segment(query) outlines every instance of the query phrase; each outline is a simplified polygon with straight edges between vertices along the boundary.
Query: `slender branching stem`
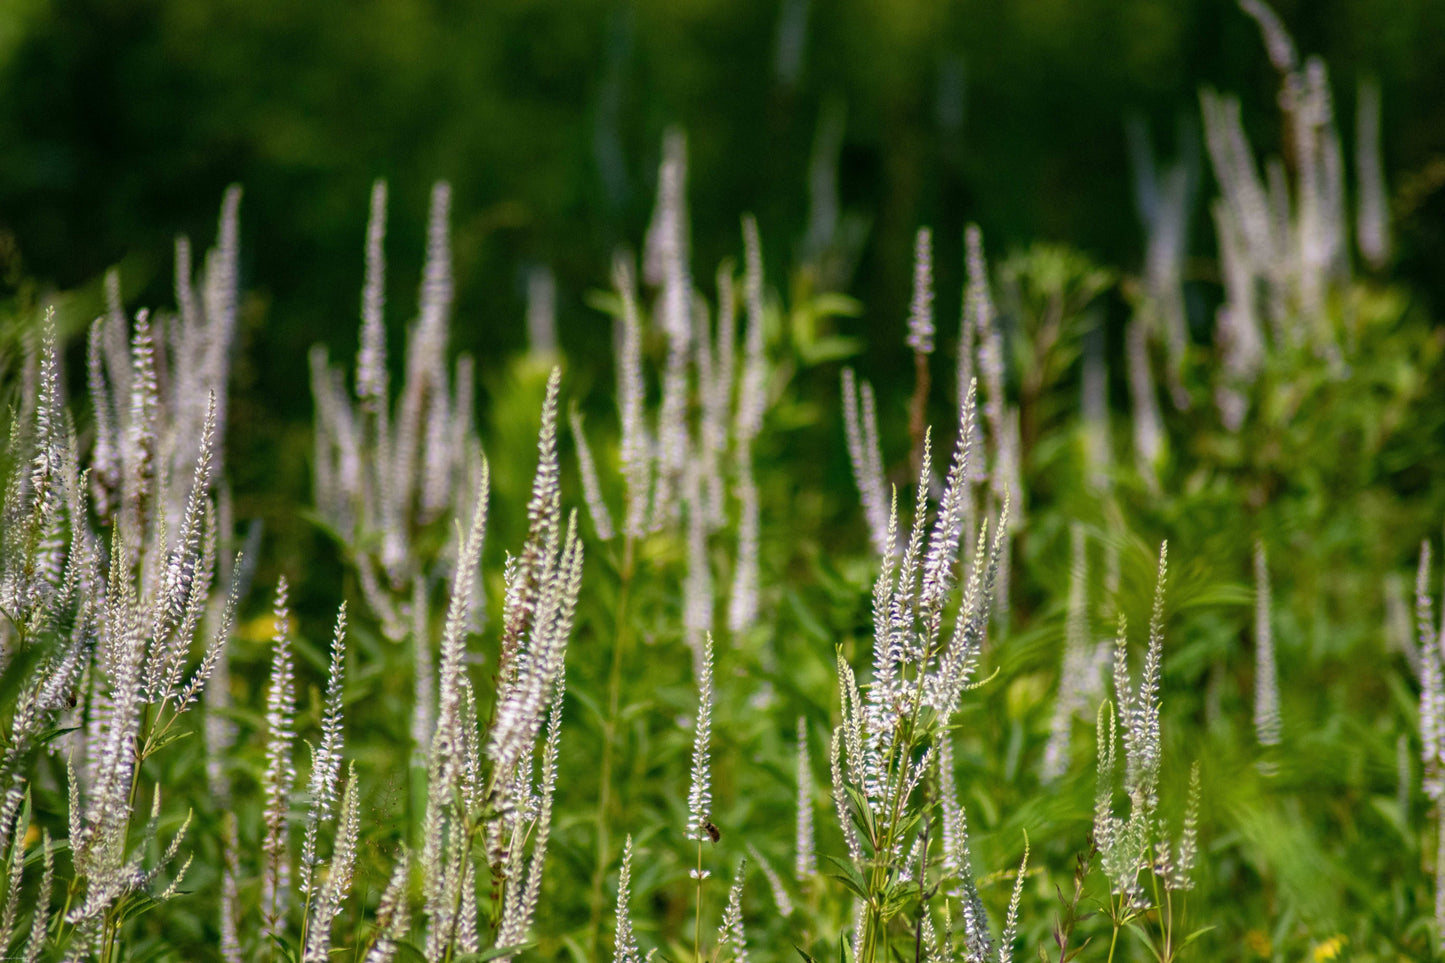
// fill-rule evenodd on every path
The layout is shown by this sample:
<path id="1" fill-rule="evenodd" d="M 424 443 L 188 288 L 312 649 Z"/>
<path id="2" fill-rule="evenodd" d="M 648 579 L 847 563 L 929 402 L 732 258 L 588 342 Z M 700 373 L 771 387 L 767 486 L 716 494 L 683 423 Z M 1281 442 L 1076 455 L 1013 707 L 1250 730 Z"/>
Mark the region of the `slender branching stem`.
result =
<path id="1" fill-rule="evenodd" d="M 1110 893 L 1110 915 L 1112 926 L 1112 932 L 1108 957 L 1106 963 L 1113 963 L 1120 931 L 1127 921 L 1126 912 L 1126 905 L 1127 895 L 1117 893 L 1118 905 L 1114 904 L 1115 894 Z"/>

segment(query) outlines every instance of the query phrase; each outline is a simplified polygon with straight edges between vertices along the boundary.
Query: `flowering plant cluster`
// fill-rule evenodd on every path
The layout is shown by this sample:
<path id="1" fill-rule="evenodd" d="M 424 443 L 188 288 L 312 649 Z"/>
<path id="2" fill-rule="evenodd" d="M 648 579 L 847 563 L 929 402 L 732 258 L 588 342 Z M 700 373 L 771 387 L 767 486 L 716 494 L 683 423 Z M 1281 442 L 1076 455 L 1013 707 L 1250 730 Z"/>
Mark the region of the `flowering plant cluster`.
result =
<path id="1" fill-rule="evenodd" d="M 568 353 L 551 275 L 531 273 L 525 360 L 452 358 L 451 187 L 433 188 L 417 317 L 388 353 L 387 184 L 372 188 L 355 371 L 312 353 L 311 518 L 331 561 L 307 570 L 242 523 L 226 457 L 246 428 L 229 383 L 241 342 L 240 190 L 224 195 L 215 245 L 197 271 L 188 239 L 177 241 L 174 311 L 133 310 L 115 273 L 85 337 L 63 307 L 36 320 L 17 366 L 0 351 L 5 446 L 0 479 L 0 952 L 35 962 L 175 958 L 296 961 L 673 960 L 683 963 L 839 958 L 848 963 L 1179 958 L 1329 958 L 1352 940 L 1364 959 L 1424 958 L 1445 941 L 1445 890 L 1435 885 L 1445 833 L 1445 632 L 1435 611 L 1428 539 L 1420 551 L 1413 625 L 1393 537 L 1445 502 L 1408 464 L 1416 499 L 1388 484 L 1410 453 L 1439 451 L 1421 400 L 1445 353 L 1440 340 L 1351 274 L 1351 243 L 1376 268 L 1391 256 L 1376 146 L 1358 148 L 1353 226 L 1327 71 L 1300 55 L 1272 10 L 1243 0 L 1282 79 L 1291 159 L 1258 169 L 1233 100 L 1203 95 L 1221 281 L 1211 344 L 1196 343 L 1185 290 L 1195 176 L 1185 161 L 1157 166 L 1143 131 L 1133 134 L 1147 257 L 1117 339 L 1126 376 L 1111 395 L 1105 292 L 1114 280 L 1075 253 L 1042 247 L 989 264 L 980 227 L 963 227 L 956 342 L 935 319 L 948 293 L 933 228 L 917 231 L 906 320 L 896 325 L 915 378 L 906 399 L 834 332 L 858 306 L 809 284 L 827 272 L 805 262 L 784 286 L 751 216 L 710 283 L 696 279 L 687 205 L 687 140 L 676 130 L 663 140 L 653 221 L 639 256 L 620 249 L 595 304 L 613 329 L 615 398 L 588 399 L 596 372 Z M 1338 464 L 1339 437 L 1371 442 L 1359 471 Z M 1143 660 L 1131 656 L 1127 616 L 1149 625 Z M 1359 125 L 1378 136 L 1378 104 L 1365 95 Z M 953 349 L 946 392 L 933 390 L 939 355 Z M 1401 659 L 1376 652 L 1380 623 Z"/>

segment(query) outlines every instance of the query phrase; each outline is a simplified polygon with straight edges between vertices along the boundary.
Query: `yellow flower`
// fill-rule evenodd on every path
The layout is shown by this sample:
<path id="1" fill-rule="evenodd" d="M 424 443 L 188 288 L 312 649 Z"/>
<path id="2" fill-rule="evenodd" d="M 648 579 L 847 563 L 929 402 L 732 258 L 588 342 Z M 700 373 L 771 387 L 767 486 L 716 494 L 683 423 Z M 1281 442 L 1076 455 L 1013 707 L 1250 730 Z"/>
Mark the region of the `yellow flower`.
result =
<path id="1" fill-rule="evenodd" d="M 1337 934 L 1314 946 L 1311 959 L 1315 963 L 1322 963 L 1336 959 L 1347 942 L 1347 937 Z"/>
<path id="2" fill-rule="evenodd" d="M 1272 954 L 1272 947 L 1270 939 L 1264 931 L 1257 929 L 1252 929 L 1245 934 L 1245 944 L 1254 955 L 1267 958 Z"/>

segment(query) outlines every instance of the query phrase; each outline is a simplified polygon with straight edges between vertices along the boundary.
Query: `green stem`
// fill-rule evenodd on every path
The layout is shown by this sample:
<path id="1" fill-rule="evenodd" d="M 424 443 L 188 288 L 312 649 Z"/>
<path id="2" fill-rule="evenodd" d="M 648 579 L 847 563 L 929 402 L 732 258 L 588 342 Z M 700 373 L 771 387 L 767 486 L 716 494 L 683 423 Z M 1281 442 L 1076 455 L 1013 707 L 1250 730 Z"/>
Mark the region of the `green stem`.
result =
<path id="1" fill-rule="evenodd" d="M 298 947 L 300 952 L 304 955 L 309 934 L 310 916 L 313 884 L 308 880 L 307 884 L 305 901 L 303 907 L 303 916 Z"/>
<path id="2" fill-rule="evenodd" d="M 143 764 L 147 754 L 147 740 L 145 734 L 148 728 L 150 706 L 147 704 L 142 707 L 142 714 L 141 719 L 134 742 L 133 750 L 135 758 L 128 795 L 126 822 L 128 831 L 129 817 L 133 812 Z"/>
<path id="3" fill-rule="evenodd" d="M 1173 925 L 1172 902 L 1172 893 L 1166 886 L 1165 897 L 1165 960 L 1170 962 L 1173 958 L 1173 950 L 1172 937 Z"/>
<path id="4" fill-rule="evenodd" d="M 1113 905 L 1113 893 L 1110 897 L 1111 920 L 1113 927 L 1107 963 L 1113 963 L 1118 937 L 1120 931 L 1123 908 L 1123 896 L 1120 897 L 1120 906 L 1116 909 Z"/>
<path id="5" fill-rule="evenodd" d="M 54 927 L 53 942 L 55 946 L 62 946 L 61 939 L 64 932 L 65 922 L 69 915 L 78 886 L 78 879 L 72 878 L 67 888 L 66 897 L 61 913 L 56 917 Z"/>
<path id="6" fill-rule="evenodd" d="M 463 815 L 466 832 L 462 856 L 458 866 L 459 879 L 456 899 L 451 916 L 451 923 L 444 954 L 443 963 L 451 963 L 456 945 L 456 939 L 464 897 L 464 891 L 467 884 L 466 870 L 470 862 L 472 846 L 477 828 L 471 824 L 470 813 Z M 304 944 L 301 951 L 304 953 Z"/>
<path id="7" fill-rule="evenodd" d="M 694 951 L 694 959 L 700 963 L 702 958 L 701 951 L 701 923 L 703 892 L 703 873 L 702 868 L 703 862 L 702 858 L 703 850 L 701 838 L 697 843 L 697 865 L 696 874 L 697 892 L 695 918 Z"/>
<path id="8" fill-rule="evenodd" d="M 1162 963 L 1167 963 L 1172 957 L 1171 949 L 1170 902 L 1169 892 L 1166 886 L 1164 899 L 1160 900 L 1159 883 L 1159 877 L 1157 873 L 1151 871 L 1151 885 L 1154 896 L 1154 905 L 1158 913 L 1158 923 L 1160 931 L 1161 943 L 1156 956 Z"/>
<path id="9" fill-rule="evenodd" d="M 877 901 L 892 867 L 888 858 L 893 848 L 894 834 L 900 820 L 902 807 L 906 801 L 903 797 L 904 774 L 899 772 L 898 791 L 894 792 L 889 808 L 888 818 L 879 828 L 878 839 L 872 841 L 875 847 L 873 864 L 869 874 L 869 906 L 865 928 L 864 963 L 874 963 L 881 932 L 884 951 L 883 959 L 887 960 L 887 935 L 881 907 Z M 890 748 L 884 772 L 893 773 L 895 766 L 906 766 L 916 744 L 917 729 L 923 706 L 926 676 L 922 668 L 935 653 L 931 651 L 924 653 L 915 681 L 915 686 L 906 726 L 901 727 Z"/>
<path id="10" fill-rule="evenodd" d="M 141 718 L 132 747 L 134 762 L 128 794 L 124 825 L 120 835 L 122 848 L 129 834 L 129 827 L 139 786 L 143 764 L 149 753 L 150 705 L 145 703 L 141 710 Z M 108 963 L 117 950 L 120 920 L 116 919 L 113 906 L 105 915 L 100 956 L 102 963 Z"/>

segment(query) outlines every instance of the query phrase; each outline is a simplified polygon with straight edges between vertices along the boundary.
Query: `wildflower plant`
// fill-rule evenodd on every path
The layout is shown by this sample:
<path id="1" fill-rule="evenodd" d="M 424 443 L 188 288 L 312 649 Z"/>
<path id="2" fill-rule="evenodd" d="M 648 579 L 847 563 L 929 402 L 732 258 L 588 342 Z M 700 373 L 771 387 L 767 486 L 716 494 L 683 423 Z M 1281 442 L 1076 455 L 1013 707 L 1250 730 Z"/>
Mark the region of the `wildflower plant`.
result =
<path id="1" fill-rule="evenodd" d="M 311 747 L 311 765 L 304 792 L 307 805 L 299 856 L 293 851 L 291 806 L 298 775 L 293 753 L 298 734 L 296 723 L 296 675 L 287 582 L 283 578 L 278 584 L 274 600 L 271 674 L 266 703 L 266 766 L 260 781 L 265 800 L 260 866 L 261 888 L 259 904 L 262 944 L 271 947 L 293 947 L 303 960 L 325 960 L 331 948 L 334 922 L 351 888 L 360 831 L 358 781 L 354 763 L 350 768 L 344 791 L 340 788 L 343 759 L 343 692 L 347 630 L 345 605 L 339 611 L 333 635 L 319 743 Z M 222 903 L 222 931 L 233 934 L 240 926 L 242 909 L 233 898 Z M 321 830 L 332 830 L 332 855 L 322 878 Z M 232 834 L 226 841 L 231 872 L 241 869 L 237 843 Z M 300 923 L 294 931 L 291 924 L 299 907 Z M 241 953 L 238 940 L 229 952 Z"/>
<path id="2" fill-rule="evenodd" d="M 762 249 L 757 226 L 750 216 L 742 220 L 743 268 L 741 280 L 731 260 L 718 268 L 715 318 L 694 287 L 686 213 L 686 142 L 676 130 L 665 139 L 652 224 L 647 234 L 640 279 L 631 257 L 620 252 L 613 260 L 612 293 L 604 305 L 613 316 L 618 436 L 615 457 L 623 485 L 622 509 L 614 514 L 607 505 L 608 479 L 599 475 L 597 458 L 575 411 L 570 420 L 584 496 L 596 535 L 607 543 L 619 587 L 602 729 L 595 828 L 596 850 L 590 899 L 592 945 L 599 952 L 605 877 L 616 860 L 612 831 L 625 685 L 637 618 L 658 586 L 638 581 L 639 559 L 668 554 L 675 543 L 684 561 L 679 619 L 696 683 L 702 682 L 708 640 L 726 624 L 733 643 L 741 645 L 758 624 L 763 586 L 760 570 L 761 508 L 753 455 L 768 405 L 769 362 L 765 355 L 765 297 Z M 717 570 L 714 547 L 728 533 L 736 539 L 730 572 Z M 649 371 L 647 347 L 657 341 L 665 348 L 655 373 Z M 649 410 L 649 384 L 656 377 L 659 404 Z"/>
<path id="3" fill-rule="evenodd" d="M 193 293 L 189 241 L 177 243 L 178 314 L 156 316 L 141 310 L 130 323 L 120 305 L 119 280 L 109 281 L 110 311 L 91 327 L 87 367 L 96 427 L 88 461 L 65 403 L 61 346 L 53 310 L 47 313 L 41 342 L 26 363 L 33 389 L 11 423 L 0 542 L 0 658 L 8 669 L 25 675 L 0 760 L 0 847 L 9 853 L 12 870 L 0 932 L 8 948 L 16 920 L 32 796 L 44 751 L 64 755 L 68 802 L 64 911 L 47 920 L 58 872 L 48 828 L 34 854 L 44 867 L 23 956 L 32 960 L 49 951 L 75 959 L 114 959 L 123 952 L 127 920 L 176 894 L 192 861 L 182 853 L 192 816 L 163 818 L 162 785 L 147 769 L 148 760 L 189 732 L 189 717 L 221 659 L 233 624 L 241 567 L 219 562 L 228 519 L 217 500 L 230 344 L 234 329 L 239 190 L 230 191 L 222 207 L 219 245 L 208 260 L 203 299 Z M 213 590 L 223 572 L 231 573 L 229 595 Z M 163 822 L 172 828 L 162 845 Z"/>
<path id="4" fill-rule="evenodd" d="M 931 472 L 930 442 L 925 436 L 913 520 L 901 558 L 885 552 L 873 593 L 873 668 L 867 683 L 861 688 L 850 664 L 839 655 L 838 670 L 843 722 L 834 732 L 832 758 L 834 799 L 848 849 L 847 859 L 830 858 L 836 877 L 856 896 L 857 914 L 853 951 L 858 960 L 890 959 L 890 944 L 909 929 L 899 917 L 910 913 L 917 926 L 926 920 L 948 953 L 980 960 L 1007 958 L 991 939 L 973 883 L 961 809 L 952 797 L 951 721 L 972 679 L 987 631 L 1007 515 L 1006 505 L 991 543 L 982 529 L 950 633 L 945 633 L 947 609 L 961 579 L 959 558 L 972 453 L 974 401 L 970 390 L 961 409 L 957 441 L 936 515 L 930 520 L 928 491 Z M 962 923 L 957 931 L 934 922 L 935 897 L 945 913 Z M 898 516 L 895 496 L 884 544 L 895 544 Z"/>
<path id="5" fill-rule="evenodd" d="M 713 703 L 716 697 L 713 678 L 713 639 L 709 633 L 704 640 L 703 658 L 697 683 L 698 699 L 694 720 L 686 820 L 683 837 L 696 846 L 696 862 L 687 870 L 695 891 L 693 919 L 693 959 L 708 959 L 703 943 L 703 926 L 705 882 L 713 875 L 705 866 L 705 846 L 716 845 L 721 839 L 721 832 L 713 821 L 711 755 Z M 731 887 L 711 958 L 747 962 L 748 956 L 741 902 L 747 861 L 745 857 L 740 863 Z M 614 961 L 637 960 L 640 952 L 634 932 L 628 903 L 631 883 L 632 839 L 629 835 L 623 851 L 615 916 Z M 788 904 L 788 898 L 777 875 L 768 868 L 767 873 L 780 907 Z"/>
<path id="6" fill-rule="evenodd" d="M 1166 836 L 1159 810 L 1159 790 L 1162 765 L 1161 688 L 1164 624 L 1164 594 L 1167 572 L 1167 544 L 1161 547 L 1147 649 L 1139 681 L 1134 683 L 1129 669 L 1127 623 L 1121 614 L 1114 652 L 1115 702 L 1103 701 L 1098 715 L 1098 770 L 1093 838 L 1111 893 L 1107 912 L 1113 926 L 1110 960 L 1122 929 L 1156 909 L 1159 935 L 1151 948 L 1161 960 L 1172 960 L 1192 936 L 1181 936 L 1185 907 L 1173 905 L 1174 894 L 1191 890 L 1198 853 L 1199 766 L 1194 764 L 1181 835 L 1173 844 Z M 1121 740 L 1124 765 L 1123 788 L 1128 801 L 1127 817 L 1113 812 Z"/>
<path id="7" fill-rule="evenodd" d="M 664 140 L 653 224 L 640 260 L 620 253 L 599 306 L 615 330 L 616 426 L 565 397 L 556 290 L 543 268 L 529 271 L 527 391 L 546 383 L 539 420 L 502 385 L 488 410 L 526 413 L 482 454 L 471 363 L 448 358 L 452 286 L 447 185 L 434 189 L 419 307 L 400 358 L 387 360 L 386 185 L 373 187 L 354 372 L 313 354 L 315 516 L 343 551 L 351 605 L 317 604 L 327 577 L 289 567 L 270 600 L 246 600 L 255 554 L 237 558 L 226 484 L 227 368 L 237 338 L 238 192 L 227 193 L 215 251 L 193 270 L 189 241 L 177 243 L 176 311 L 128 313 L 116 275 L 83 347 L 88 397 L 67 407 L 64 309 L 44 322 L 16 374 L 0 486 L 0 952 L 29 961 L 192 955 L 318 963 L 344 953 L 361 960 L 665 959 L 717 963 L 839 953 L 844 961 L 1007 961 L 1036 954 L 1049 929 L 1038 913 L 1068 848 L 1091 829 L 1053 934 L 1059 960 L 1178 959 L 1208 924 L 1264 957 L 1340 953 L 1345 899 L 1362 907 L 1355 942 L 1376 938 L 1391 958 L 1422 958 L 1430 936 L 1426 873 L 1397 873 L 1383 829 L 1403 840 L 1411 865 L 1433 864 L 1445 781 L 1445 665 L 1427 558 L 1420 565 L 1415 639 L 1399 642 L 1419 689 L 1419 756 L 1399 731 L 1411 684 L 1397 665 L 1328 690 L 1334 727 L 1305 727 L 1311 700 L 1291 698 L 1286 731 L 1277 690 L 1320 666 L 1301 654 L 1374 637 L 1369 613 L 1331 616 L 1354 636 L 1302 631 L 1310 579 L 1332 591 L 1348 573 L 1322 577 L 1299 519 L 1338 513 L 1347 548 L 1367 547 L 1350 512 L 1335 512 L 1338 435 L 1375 444 L 1356 486 L 1370 520 L 1410 520 L 1438 443 L 1402 438 L 1433 416 L 1414 413 L 1441 346 L 1413 331 L 1419 360 L 1381 344 L 1411 323 L 1350 279 L 1338 137 L 1324 68 L 1301 58 L 1268 8 L 1246 1 L 1284 78 L 1293 164 L 1256 167 L 1234 105 L 1206 94 L 1205 138 L 1215 170 L 1223 303 L 1215 329 L 1221 366 L 1202 371 L 1185 295 L 1190 162 L 1138 164 L 1147 249 L 1134 321 L 1121 331 L 1132 423 L 1117 425 L 1105 371 L 1114 339 L 1082 334 L 1116 276 L 1061 248 L 1036 247 L 989 270 L 979 229 L 965 228 L 950 460 L 936 466 L 928 393 L 951 336 L 936 320 L 934 230 L 916 233 L 906 342 L 915 376 L 908 404 L 843 369 L 843 438 L 799 439 L 824 420 L 833 378 L 792 378 L 793 367 L 841 361 L 852 343 L 809 328 L 831 310 L 806 300 L 815 276 L 795 274 L 791 312 L 765 287 L 762 232 L 744 218 L 739 256 L 706 277 L 693 270 L 685 140 Z M 1210 742 L 1177 805 L 1167 787 L 1163 730 L 1166 558 L 1161 550 L 1144 656 L 1133 656 L 1123 619 L 1111 646 L 1093 624 L 1121 595 L 1121 547 L 1135 528 L 1189 547 L 1193 575 L 1217 563 L 1242 584 L 1213 587 L 1226 604 L 1171 643 L 1171 730 L 1198 709 Z M 862 502 L 860 533 L 831 531 L 838 492 L 794 484 L 847 455 Z M 1358 248 L 1371 262 L 1388 254 L 1377 164 L 1362 152 Z M 1311 400 L 1360 386 L 1357 412 L 1320 423 L 1332 457 L 1310 457 Z M 1276 748 L 1304 734 L 1361 762 L 1309 784 L 1311 759 Z M 1227 769 L 1239 777 L 1208 785 L 1222 869 L 1199 874 L 1203 776 Z M 1098 705 L 1097 783 L 1075 772 L 1074 721 Z M 565 412 L 590 529 L 566 510 Z M 1368 881 L 1310 904 L 1348 858 Z M 907 469 L 884 462 L 891 435 L 907 416 Z M 1238 907 L 1194 885 L 1232 872 Z M 1009 863 L 1023 850 L 1019 869 L 977 873 L 973 853 Z M 1366 725 L 1339 725 L 1366 699 L 1384 706 Z M 1419 794 L 1437 811 L 1428 832 L 1412 830 Z M 1136 466 L 1115 460 L 1111 438 L 1132 435 Z M 1101 677 L 1112 653 L 1112 693 L 1100 706 Z M 816 822 L 823 790 L 837 824 Z M 1410 621 L 1402 588 L 1391 621 Z M 1373 805 L 1320 807 L 1322 796 Z M 978 680 L 986 658 L 1002 684 Z"/>
<path id="8" fill-rule="evenodd" d="M 416 599 L 416 582 L 425 586 L 458 561 L 459 539 L 444 540 L 441 553 L 427 547 L 426 530 L 443 518 L 468 516 L 481 486 L 481 450 L 474 424 L 474 379 L 472 359 L 463 355 L 449 372 L 446 355 L 453 290 L 449 229 L 450 185 L 440 181 L 432 190 L 426 255 L 417 320 L 408 333 L 404 377 L 393 402 L 386 349 L 386 266 L 387 184 L 379 180 L 373 186 L 365 249 L 365 282 L 361 302 L 360 343 L 352 392 L 348 392 L 343 371 L 330 365 L 325 349 L 318 345 L 311 353 L 312 394 L 315 401 L 314 499 L 320 516 L 347 549 L 364 598 L 389 637 L 400 642 L 423 614 L 412 611 L 409 625 L 406 610 Z M 418 661 L 429 664 L 430 652 L 418 654 Z"/>
<path id="9" fill-rule="evenodd" d="M 1431 551 L 1429 541 L 1421 543 L 1417 572 L 1415 609 L 1418 637 L 1417 659 L 1419 688 L 1418 728 L 1421 741 L 1424 791 L 1434 808 L 1438 835 L 1445 840 L 1445 763 L 1445 620 L 1437 625 L 1431 585 Z M 1435 931 L 1445 940 L 1445 887 L 1442 883 L 1441 865 L 1437 855 L 1434 918 Z"/>
<path id="10" fill-rule="evenodd" d="M 624 845 L 622 861 L 619 873 L 615 920 L 614 950 L 613 959 L 614 963 L 640 963 L 642 957 L 633 931 L 629 906 L 631 891 L 632 838 L 629 834 Z"/>
<path id="11" fill-rule="evenodd" d="M 436 695 L 437 722 L 428 750 L 428 787 L 420 861 L 428 958 L 439 959 L 481 950 L 477 895 L 479 872 L 489 875 L 502 896 L 491 912 L 499 950 L 523 944 L 537 906 L 550 825 L 551 801 L 556 784 L 564 658 L 581 578 L 582 551 L 573 514 L 563 528 L 555 446 L 560 372 L 553 371 L 539 435 L 539 461 L 528 508 L 529 536 L 520 554 L 507 562 L 496 702 L 488 725 L 479 725 L 477 701 L 467 670 L 466 636 L 475 600 L 472 593 L 486 525 L 486 470 L 483 464 L 481 490 L 462 544 L 442 640 Z M 538 740 L 545 722 L 547 730 L 537 771 Z"/>
<path id="12" fill-rule="evenodd" d="M 1067 607 L 1064 652 L 1059 675 L 1059 685 L 1050 726 L 1050 736 L 1041 765 L 1041 777 L 1046 782 L 1056 781 L 1067 773 L 1074 720 L 1101 694 L 1101 666 L 1110 654 L 1106 642 L 1091 646 L 1087 613 L 1088 595 L 1087 543 L 1083 527 L 1076 523 L 1070 526 L 1071 561 Z"/>

